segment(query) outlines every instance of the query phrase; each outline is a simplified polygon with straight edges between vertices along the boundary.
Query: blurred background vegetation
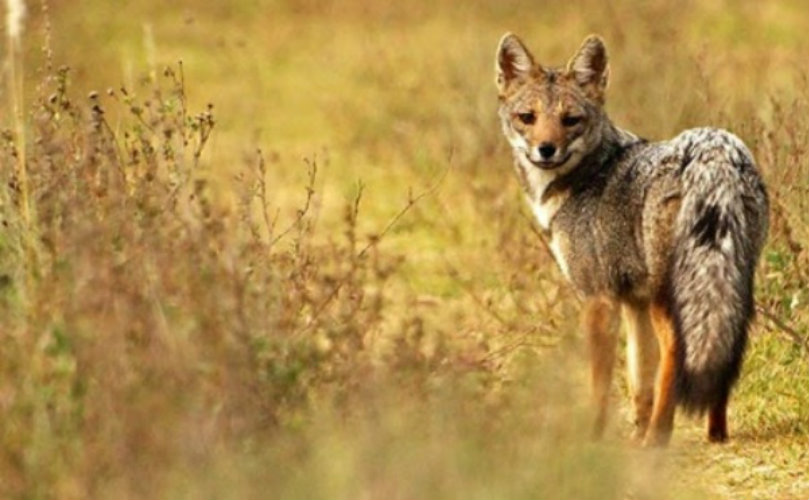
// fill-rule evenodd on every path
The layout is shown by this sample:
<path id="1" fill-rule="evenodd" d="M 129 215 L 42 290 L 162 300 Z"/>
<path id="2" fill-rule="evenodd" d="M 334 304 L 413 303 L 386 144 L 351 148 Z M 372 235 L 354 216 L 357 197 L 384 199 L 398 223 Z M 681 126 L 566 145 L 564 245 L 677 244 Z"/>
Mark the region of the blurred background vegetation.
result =
<path id="1" fill-rule="evenodd" d="M 806 63 L 809 12 L 802 1 L 472 1 L 270 0 L 139 2 L 28 1 L 20 58 L 4 57 L 0 218 L 0 495 L 7 498 L 215 498 L 599 498 L 806 497 L 809 491 L 805 461 L 809 419 L 807 284 L 809 96 Z M 759 271 L 757 319 L 745 368 L 730 409 L 731 442 L 723 447 L 704 443 L 702 423 L 681 417 L 671 448 L 663 452 L 638 451 L 627 442 L 630 426 L 625 386 L 618 375 L 610 433 L 602 444 L 588 441 L 586 354 L 577 326 L 578 301 L 564 283 L 523 205 L 494 112 L 493 57 L 498 38 L 507 30 L 520 34 L 543 64 L 563 65 L 589 32 L 604 35 L 612 61 L 607 107 L 615 123 L 651 139 L 663 139 L 686 127 L 709 124 L 733 130 L 751 146 L 769 186 L 773 204 L 771 236 Z M 7 78 L 16 63 L 24 72 L 22 96 Z M 21 124 L 11 111 L 23 105 Z"/>

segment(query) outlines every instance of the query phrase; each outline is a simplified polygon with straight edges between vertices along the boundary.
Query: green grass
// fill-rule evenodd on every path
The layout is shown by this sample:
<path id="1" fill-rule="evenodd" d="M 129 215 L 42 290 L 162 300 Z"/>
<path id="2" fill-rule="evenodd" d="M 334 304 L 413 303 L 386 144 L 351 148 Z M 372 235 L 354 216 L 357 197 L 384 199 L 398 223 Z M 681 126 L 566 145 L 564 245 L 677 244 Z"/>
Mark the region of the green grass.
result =
<path id="1" fill-rule="evenodd" d="M 805 446 L 809 432 L 809 354 L 807 350 L 807 215 L 809 83 L 803 66 L 809 45 L 802 29 L 809 16 L 802 2 L 581 2 L 542 5 L 525 1 L 415 2 L 241 0 L 217 3 L 144 1 L 119 4 L 99 1 L 49 6 L 54 68 L 48 68 L 41 49 L 45 19 L 33 4 L 25 36 L 26 102 L 33 222 L 27 226 L 21 215 L 13 132 L 3 134 L 0 164 L 0 496 L 11 498 L 77 497 L 172 498 L 736 498 L 806 497 L 809 492 Z M 638 450 L 629 443 L 630 420 L 624 381 L 616 376 L 613 418 L 604 442 L 590 443 L 584 344 L 578 331 L 578 303 L 532 228 L 495 115 L 493 49 L 504 31 L 519 32 L 542 62 L 561 65 L 590 31 L 604 35 L 612 61 L 607 107 L 616 123 L 652 139 L 668 137 L 685 127 L 709 124 L 730 128 L 750 144 L 768 184 L 773 206 L 771 236 L 758 274 L 758 314 L 743 374 L 730 404 L 731 443 L 721 447 L 704 442 L 703 423 L 680 417 L 668 451 Z M 213 103 L 213 130 L 196 162 L 193 153 L 208 130 L 207 103 Z M 181 60 L 184 85 L 163 74 Z M 0 127 L 13 129 L 10 116 L 1 114 Z M 67 80 L 57 75 L 62 64 L 70 67 Z"/>

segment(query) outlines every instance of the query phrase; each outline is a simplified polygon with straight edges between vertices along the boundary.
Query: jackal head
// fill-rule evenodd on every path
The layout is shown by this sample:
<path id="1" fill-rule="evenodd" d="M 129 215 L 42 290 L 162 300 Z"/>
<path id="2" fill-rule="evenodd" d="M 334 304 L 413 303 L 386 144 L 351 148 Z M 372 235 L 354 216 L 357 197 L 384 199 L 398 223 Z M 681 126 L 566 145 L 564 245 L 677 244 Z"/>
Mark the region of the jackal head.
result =
<path id="1" fill-rule="evenodd" d="M 606 50 L 602 39 L 594 35 L 589 36 L 564 68 L 545 67 L 535 62 L 533 56 L 517 36 L 509 33 L 502 37 L 497 50 L 495 67 L 499 101 L 499 112 L 504 133 L 514 150 L 515 157 L 526 168 L 530 165 L 560 174 L 573 169 L 579 161 L 599 144 L 604 126 L 608 122 L 603 110 L 604 96 L 608 78 L 608 67 Z"/>

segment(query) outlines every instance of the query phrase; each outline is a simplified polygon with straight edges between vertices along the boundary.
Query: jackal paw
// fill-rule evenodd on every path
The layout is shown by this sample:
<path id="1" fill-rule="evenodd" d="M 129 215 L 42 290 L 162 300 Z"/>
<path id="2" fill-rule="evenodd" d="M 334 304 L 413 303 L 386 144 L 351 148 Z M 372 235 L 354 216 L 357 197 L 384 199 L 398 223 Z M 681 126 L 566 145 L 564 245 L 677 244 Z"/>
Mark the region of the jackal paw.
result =
<path id="1" fill-rule="evenodd" d="M 715 429 L 710 429 L 707 438 L 709 442 L 714 443 L 723 443 L 728 440 L 728 436 L 727 431 L 723 429 L 719 430 Z"/>
<path id="2" fill-rule="evenodd" d="M 644 439 L 647 433 L 647 426 L 636 423 L 630 436 L 630 440 L 634 443 L 640 444 Z"/>
<path id="3" fill-rule="evenodd" d="M 662 431 L 651 429 L 650 428 L 647 432 L 642 444 L 643 448 L 649 448 L 666 447 L 670 440 L 671 432 Z"/>

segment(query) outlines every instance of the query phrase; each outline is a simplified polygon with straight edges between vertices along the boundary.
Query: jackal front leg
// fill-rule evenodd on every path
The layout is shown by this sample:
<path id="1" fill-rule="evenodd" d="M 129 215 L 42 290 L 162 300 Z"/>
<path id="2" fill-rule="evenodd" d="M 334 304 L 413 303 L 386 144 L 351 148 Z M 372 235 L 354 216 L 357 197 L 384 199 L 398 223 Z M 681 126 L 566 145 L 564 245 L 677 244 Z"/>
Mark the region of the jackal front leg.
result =
<path id="1" fill-rule="evenodd" d="M 627 379 L 632 399 L 634 415 L 634 426 L 633 439 L 639 441 L 644 438 L 651 416 L 654 398 L 655 376 L 659 358 L 658 343 L 650 320 L 648 304 L 622 304 L 622 316 L 627 338 L 626 349 L 627 371 Z"/>
<path id="2" fill-rule="evenodd" d="M 610 388 L 615 356 L 615 351 L 617 336 L 617 305 L 610 299 L 603 297 L 588 298 L 583 311 L 583 325 L 588 337 L 591 363 L 591 386 L 596 415 L 593 430 L 593 437 L 599 439 L 602 435 L 606 424 L 609 402 Z"/>

